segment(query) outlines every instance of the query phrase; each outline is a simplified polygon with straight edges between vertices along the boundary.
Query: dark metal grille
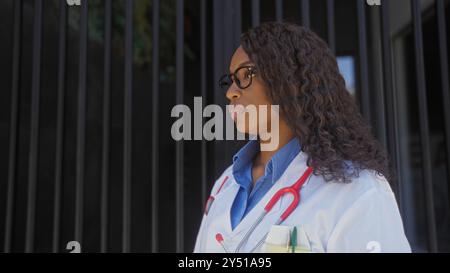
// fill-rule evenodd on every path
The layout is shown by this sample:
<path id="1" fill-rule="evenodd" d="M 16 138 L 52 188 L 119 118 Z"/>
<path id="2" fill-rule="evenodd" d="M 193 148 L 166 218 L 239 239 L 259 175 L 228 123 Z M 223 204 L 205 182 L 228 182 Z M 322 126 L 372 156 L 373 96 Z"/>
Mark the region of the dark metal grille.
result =
<path id="1" fill-rule="evenodd" d="M 406 233 L 415 251 L 450 251 L 450 204 L 449 200 L 450 140 L 450 96 L 448 62 L 449 0 L 426 1 L 412 0 L 382 1 L 380 6 L 370 4 L 378 1 L 352 0 L 270 0 L 209 0 L 188 1 L 178 0 L 81 0 L 81 6 L 69 6 L 66 0 L 7 0 L 0 3 L 0 34 L 3 42 L 0 46 L 0 83 L 2 87 L 0 113 L 0 241 L 4 252 L 65 252 L 68 241 L 79 241 L 84 252 L 180 252 L 192 250 L 201 217 L 201 212 L 212 183 L 226 167 L 241 143 L 197 141 L 173 141 L 170 137 L 170 109 L 176 104 L 192 104 L 193 96 L 201 96 L 204 104 L 225 104 L 226 100 L 214 84 L 228 68 L 229 59 L 239 43 L 240 32 L 266 21 L 291 21 L 311 28 L 324 38 L 338 58 L 350 57 L 355 69 L 346 71 L 355 81 L 355 95 L 365 119 L 372 124 L 374 133 L 388 149 L 397 177 L 392 183 L 404 221 Z"/>

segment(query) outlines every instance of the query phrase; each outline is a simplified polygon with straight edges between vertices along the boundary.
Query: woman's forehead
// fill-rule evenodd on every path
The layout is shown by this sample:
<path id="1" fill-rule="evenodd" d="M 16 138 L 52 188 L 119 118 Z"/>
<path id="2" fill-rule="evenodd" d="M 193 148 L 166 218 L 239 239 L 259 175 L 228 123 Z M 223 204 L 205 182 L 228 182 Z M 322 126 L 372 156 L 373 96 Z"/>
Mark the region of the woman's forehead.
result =
<path id="1" fill-rule="evenodd" d="M 251 63 L 249 57 L 240 45 L 234 53 L 231 60 L 230 67 L 229 66 L 230 73 L 234 72 L 236 69 L 243 65 Z"/>

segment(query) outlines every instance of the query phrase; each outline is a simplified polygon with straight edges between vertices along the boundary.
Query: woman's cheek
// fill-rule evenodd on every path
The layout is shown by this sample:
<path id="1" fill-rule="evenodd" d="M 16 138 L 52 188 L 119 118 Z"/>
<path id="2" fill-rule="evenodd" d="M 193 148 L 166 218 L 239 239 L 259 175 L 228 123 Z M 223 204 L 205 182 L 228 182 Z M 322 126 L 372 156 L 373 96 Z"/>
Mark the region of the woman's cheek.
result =
<path id="1" fill-rule="evenodd" d="M 257 114 L 241 113 L 242 114 L 238 114 L 235 120 L 237 130 L 242 133 L 246 133 L 252 135 L 257 135 L 258 133 L 258 118 Z"/>

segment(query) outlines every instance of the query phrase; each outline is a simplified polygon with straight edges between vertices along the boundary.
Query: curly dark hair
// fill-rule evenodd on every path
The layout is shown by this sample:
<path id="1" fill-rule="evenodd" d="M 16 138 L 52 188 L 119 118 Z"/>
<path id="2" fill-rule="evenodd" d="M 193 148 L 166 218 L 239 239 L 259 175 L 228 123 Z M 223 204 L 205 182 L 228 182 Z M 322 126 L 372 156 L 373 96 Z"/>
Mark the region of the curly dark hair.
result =
<path id="1" fill-rule="evenodd" d="M 377 174 L 382 175 L 389 181 L 393 178 L 393 173 L 388 161 L 387 153 L 372 134 L 370 126 L 364 121 L 352 96 L 346 89 L 344 80 L 339 71 L 335 57 L 325 42 L 313 32 L 307 28 L 292 23 L 280 22 L 267 22 L 249 30 L 241 35 L 240 43 L 252 62 L 256 65 L 259 77 L 268 88 L 269 92 L 268 96 L 273 104 L 279 105 L 280 113 L 300 142 L 302 151 L 308 155 L 307 164 L 314 168 L 314 174 L 323 176 L 326 181 L 351 182 L 351 178 L 359 176 L 359 172 L 364 169 L 375 170 Z"/>

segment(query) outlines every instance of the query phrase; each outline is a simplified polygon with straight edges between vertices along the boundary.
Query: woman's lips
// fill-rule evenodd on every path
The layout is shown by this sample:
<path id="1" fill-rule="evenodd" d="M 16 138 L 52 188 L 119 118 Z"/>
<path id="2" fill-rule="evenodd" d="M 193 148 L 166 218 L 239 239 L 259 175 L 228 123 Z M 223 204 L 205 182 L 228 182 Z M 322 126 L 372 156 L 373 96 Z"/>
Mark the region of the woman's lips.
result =
<path id="1" fill-rule="evenodd" d="M 235 108 L 232 112 L 231 110 L 230 112 L 231 117 L 235 122 L 238 116 L 239 112 L 239 110 L 238 112 Z"/>
<path id="2" fill-rule="evenodd" d="M 235 122 L 238 117 L 238 115 L 243 114 L 247 111 L 246 110 L 243 105 L 239 106 L 234 106 L 233 108 L 229 109 L 229 112 L 231 117 Z"/>

